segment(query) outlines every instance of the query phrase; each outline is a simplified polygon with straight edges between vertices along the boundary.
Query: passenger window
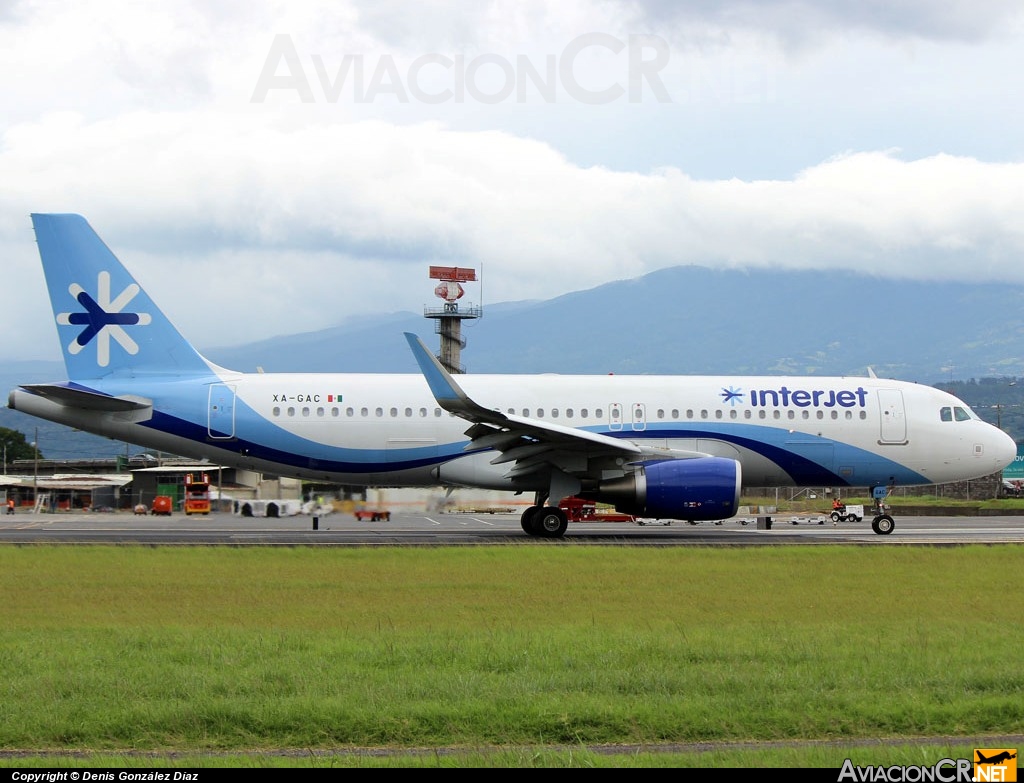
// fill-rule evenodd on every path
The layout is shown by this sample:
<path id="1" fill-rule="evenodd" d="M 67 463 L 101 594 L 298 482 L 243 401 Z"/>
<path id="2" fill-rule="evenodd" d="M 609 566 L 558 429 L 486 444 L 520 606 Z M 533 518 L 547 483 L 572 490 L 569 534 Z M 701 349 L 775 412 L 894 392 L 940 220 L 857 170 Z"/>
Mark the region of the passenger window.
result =
<path id="1" fill-rule="evenodd" d="M 272 410 L 273 416 L 277 417 L 280 416 L 281 411 L 280 407 L 276 406 Z"/>

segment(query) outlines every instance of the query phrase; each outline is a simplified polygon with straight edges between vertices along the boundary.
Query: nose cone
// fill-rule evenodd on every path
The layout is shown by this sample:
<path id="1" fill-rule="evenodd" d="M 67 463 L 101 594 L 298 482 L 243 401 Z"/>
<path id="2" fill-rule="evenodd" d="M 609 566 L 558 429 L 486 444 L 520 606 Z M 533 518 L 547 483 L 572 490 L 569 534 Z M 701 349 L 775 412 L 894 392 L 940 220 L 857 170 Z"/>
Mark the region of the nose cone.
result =
<path id="1" fill-rule="evenodd" d="M 987 452 L 992 458 L 996 464 L 996 470 L 1002 470 L 1016 459 L 1017 453 L 1017 445 L 1013 438 L 1001 430 L 994 428 L 990 441 L 988 445 Z"/>

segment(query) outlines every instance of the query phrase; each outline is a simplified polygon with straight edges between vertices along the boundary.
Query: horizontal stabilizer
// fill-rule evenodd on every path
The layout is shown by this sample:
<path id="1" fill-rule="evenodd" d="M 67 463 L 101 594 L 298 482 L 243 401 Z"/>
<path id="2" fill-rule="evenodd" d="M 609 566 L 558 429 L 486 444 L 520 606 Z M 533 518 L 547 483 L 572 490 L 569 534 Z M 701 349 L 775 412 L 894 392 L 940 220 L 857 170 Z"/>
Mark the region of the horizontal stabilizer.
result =
<path id="1" fill-rule="evenodd" d="M 152 407 L 152 401 L 145 398 L 130 395 L 115 397 L 103 394 L 70 384 L 27 384 L 21 386 L 22 389 L 66 406 L 102 412 L 119 412 L 143 410 Z"/>

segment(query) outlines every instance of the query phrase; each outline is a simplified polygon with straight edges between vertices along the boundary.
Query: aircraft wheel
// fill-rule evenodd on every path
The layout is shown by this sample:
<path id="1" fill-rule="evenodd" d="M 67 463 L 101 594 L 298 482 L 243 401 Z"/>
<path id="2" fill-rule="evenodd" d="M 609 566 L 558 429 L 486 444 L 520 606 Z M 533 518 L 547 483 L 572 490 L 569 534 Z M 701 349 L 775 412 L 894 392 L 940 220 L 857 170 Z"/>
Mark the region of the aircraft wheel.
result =
<path id="1" fill-rule="evenodd" d="M 893 530 L 895 525 L 892 517 L 888 515 L 885 514 L 875 517 L 872 523 L 872 528 L 876 534 L 883 535 L 889 535 Z"/>
<path id="2" fill-rule="evenodd" d="M 563 536 L 566 531 L 568 522 L 567 515 L 562 509 L 553 507 L 545 507 L 534 517 L 536 526 L 540 535 L 549 538 L 559 538 Z"/>
<path id="3" fill-rule="evenodd" d="M 538 506 L 532 506 L 525 509 L 521 516 L 521 524 L 522 528 L 527 534 L 536 536 L 540 534 L 539 528 L 537 523 L 539 513 L 542 509 Z"/>

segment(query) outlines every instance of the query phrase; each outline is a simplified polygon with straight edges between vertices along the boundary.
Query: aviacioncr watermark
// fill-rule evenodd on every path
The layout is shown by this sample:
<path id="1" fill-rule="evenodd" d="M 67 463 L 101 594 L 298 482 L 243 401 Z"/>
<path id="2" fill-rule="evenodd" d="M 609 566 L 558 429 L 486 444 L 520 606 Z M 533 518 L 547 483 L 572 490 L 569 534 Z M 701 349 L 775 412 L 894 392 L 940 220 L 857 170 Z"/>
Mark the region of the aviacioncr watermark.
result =
<path id="1" fill-rule="evenodd" d="M 931 767 L 898 765 L 888 766 L 854 766 L 849 758 L 845 760 L 838 777 L 837 783 L 971 783 L 975 780 L 972 776 L 973 764 L 969 759 L 955 759 L 943 758 Z"/>
<path id="2" fill-rule="evenodd" d="M 262 104 L 272 91 L 290 92 L 303 103 L 318 102 L 317 85 L 321 100 L 334 103 L 348 96 L 354 103 L 369 103 L 385 96 L 402 103 L 417 102 L 428 104 L 461 103 L 471 100 L 483 104 L 496 104 L 511 100 L 521 103 L 538 98 L 550 104 L 557 100 L 560 89 L 567 98 L 585 104 L 600 105 L 622 100 L 637 104 L 649 98 L 663 104 L 672 102 L 659 74 L 671 60 L 668 42 L 656 35 L 629 35 L 626 41 L 609 34 L 593 32 L 574 37 L 558 54 L 545 54 L 541 66 L 524 53 L 511 58 L 488 52 L 467 59 L 466 55 L 422 54 L 400 67 L 394 55 L 345 54 L 331 62 L 316 53 L 309 56 L 313 74 L 312 80 L 290 34 L 280 32 L 273 39 L 249 102 Z M 582 78 L 584 56 L 611 53 L 614 73 Z"/>

